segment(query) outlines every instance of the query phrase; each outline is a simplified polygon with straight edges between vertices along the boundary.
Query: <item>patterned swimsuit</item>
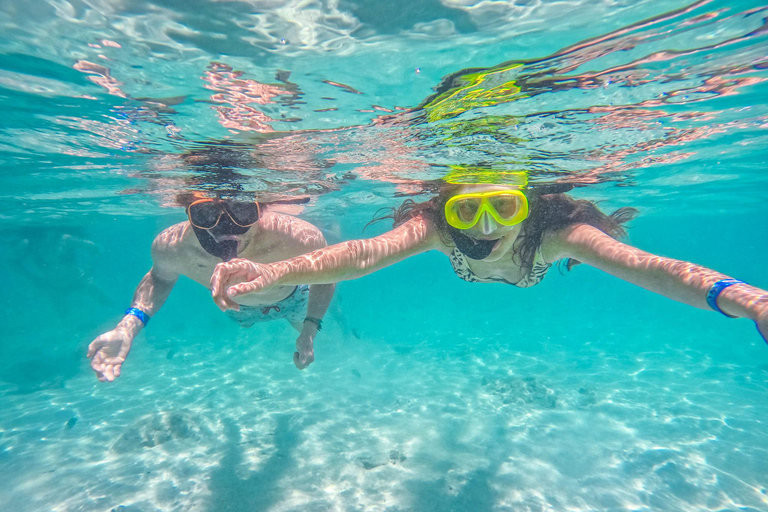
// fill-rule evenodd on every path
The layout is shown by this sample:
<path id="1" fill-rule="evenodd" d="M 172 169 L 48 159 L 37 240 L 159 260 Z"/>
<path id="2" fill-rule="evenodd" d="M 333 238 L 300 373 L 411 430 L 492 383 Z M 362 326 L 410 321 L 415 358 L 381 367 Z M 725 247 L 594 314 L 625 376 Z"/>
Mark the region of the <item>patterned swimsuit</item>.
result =
<path id="1" fill-rule="evenodd" d="M 288 297 L 274 304 L 254 306 L 240 305 L 240 310 L 236 311 L 231 309 L 226 311 L 228 316 L 239 323 L 244 327 L 250 327 L 255 323 L 284 318 L 288 320 L 292 323 L 301 323 L 306 314 L 309 292 L 309 285 L 298 285 Z"/>
<path id="2" fill-rule="evenodd" d="M 530 272 L 516 283 L 512 283 L 502 278 L 491 277 L 485 278 L 480 278 L 475 275 L 470 266 L 465 255 L 455 247 L 450 255 L 450 261 L 455 273 L 464 280 L 469 282 L 498 283 L 504 283 L 513 285 L 517 287 L 524 288 L 530 287 L 539 283 L 544 277 L 551 266 L 551 263 L 547 263 L 540 252 L 540 247 L 536 250 Z"/>

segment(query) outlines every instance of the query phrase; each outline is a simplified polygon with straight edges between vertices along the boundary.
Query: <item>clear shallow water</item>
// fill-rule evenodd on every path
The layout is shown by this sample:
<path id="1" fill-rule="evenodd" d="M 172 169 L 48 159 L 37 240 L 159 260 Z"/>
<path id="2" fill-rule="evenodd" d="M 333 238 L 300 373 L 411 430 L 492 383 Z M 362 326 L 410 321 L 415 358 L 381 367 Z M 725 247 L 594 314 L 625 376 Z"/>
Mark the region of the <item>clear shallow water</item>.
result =
<path id="1" fill-rule="evenodd" d="M 582 266 L 562 277 L 555 271 L 532 290 L 464 283 L 453 276 L 444 258 L 427 254 L 340 288 L 328 325 L 317 341 L 317 362 L 301 373 L 291 363 L 293 332 L 276 322 L 242 330 L 218 312 L 203 289 L 183 280 L 148 330 L 139 336 L 119 382 L 108 386 L 95 381 L 83 355 L 90 340 L 113 326 L 149 264 L 148 244 L 161 229 L 184 218 L 172 202 L 177 191 L 217 188 L 314 197 L 302 215 L 322 228 L 332 242 L 357 237 L 374 212 L 422 189 L 422 180 L 443 176 L 449 164 L 487 165 L 499 170 L 529 169 L 532 182 L 575 181 L 578 196 L 602 200 L 605 209 L 631 204 L 643 212 L 631 231 L 631 242 L 652 252 L 701 263 L 759 285 L 768 283 L 765 268 L 766 55 L 765 12 L 757 2 L 664 5 L 646 3 L 414 4 L 381 16 L 374 4 L 195 3 L 4 3 L 0 16 L 0 137 L 5 327 L 0 356 L 0 504 L 14 510 L 766 510 L 768 352 L 752 326 L 669 302 Z M 465 78 L 472 68 L 486 69 L 483 85 L 508 85 L 476 102 Z"/>

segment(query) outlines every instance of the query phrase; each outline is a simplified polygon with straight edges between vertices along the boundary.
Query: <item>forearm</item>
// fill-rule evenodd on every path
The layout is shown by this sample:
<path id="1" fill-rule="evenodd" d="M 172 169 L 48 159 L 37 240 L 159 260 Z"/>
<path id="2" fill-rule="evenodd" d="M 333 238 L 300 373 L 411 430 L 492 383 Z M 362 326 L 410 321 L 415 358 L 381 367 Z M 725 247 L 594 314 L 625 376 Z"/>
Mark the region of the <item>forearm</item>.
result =
<path id="1" fill-rule="evenodd" d="M 306 316 L 318 320 L 323 318 L 329 306 L 333 296 L 335 288 L 335 284 L 327 284 L 323 285 L 310 285 L 309 297 Z"/>
<path id="2" fill-rule="evenodd" d="M 315 251 L 287 260 L 267 265 L 268 269 L 275 273 L 276 283 L 280 285 L 321 284 L 328 284 L 360 278 L 402 260 L 420 251 L 405 249 L 391 242 L 374 239 L 361 239 L 348 241 Z"/>
<path id="3" fill-rule="evenodd" d="M 707 302 L 707 293 L 715 283 L 729 276 L 708 268 L 688 262 L 646 254 L 639 256 L 633 266 L 608 265 L 603 270 L 634 284 L 674 300 L 702 309 L 711 309 Z M 768 301 L 768 292 L 746 284 L 737 284 L 724 289 L 717 298 L 717 303 L 721 310 L 731 316 L 753 318 L 756 305 L 761 301 Z"/>
<path id="4" fill-rule="evenodd" d="M 268 268 L 276 274 L 277 278 L 276 284 L 285 285 L 293 285 L 308 284 L 313 285 L 330 284 L 346 280 L 356 279 L 374 271 L 373 267 L 360 266 L 356 260 L 357 255 L 365 253 L 368 246 L 364 240 L 355 240 L 338 244 L 321 249 L 296 257 L 267 265 Z"/>
<path id="5" fill-rule="evenodd" d="M 151 317 L 160 309 L 167 299 L 177 280 L 178 279 L 166 280 L 162 279 L 155 275 L 154 271 L 150 270 L 142 279 L 135 291 L 130 307 L 138 309 L 145 313 Z M 131 315 L 126 315 L 118 324 L 116 329 L 122 330 L 133 338 L 144 326 L 143 322 L 135 316 Z"/>
<path id="6" fill-rule="evenodd" d="M 573 257 L 622 279 L 677 301 L 703 309 L 710 309 L 707 300 L 707 294 L 713 284 L 729 277 L 719 272 L 693 263 L 654 255 L 622 243 L 594 228 L 587 226 L 578 226 L 560 235 L 561 257 Z M 757 313 L 768 301 L 768 292 L 746 284 L 737 284 L 724 289 L 717 298 L 717 304 L 723 312 L 732 316 L 754 319 Z"/>
<path id="7" fill-rule="evenodd" d="M 257 292 L 278 285 L 287 286 L 329 284 L 361 277 L 398 262 L 411 256 L 435 248 L 440 242 L 439 234 L 421 217 L 415 217 L 389 232 L 371 239 L 350 241 L 317 250 L 288 260 L 267 264 L 258 263 L 247 260 L 237 259 L 217 265 L 211 278 L 212 298 L 223 311 L 239 307 L 232 299 L 238 296 Z"/>
<path id="8" fill-rule="evenodd" d="M 302 335 L 309 335 L 311 340 L 315 338 L 314 337 L 321 328 L 323 318 L 328 308 L 334 292 L 335 284 L 328 284 L 326 285 L 311 285 L 310 288 L 305 320 L 301 328 Z"/>

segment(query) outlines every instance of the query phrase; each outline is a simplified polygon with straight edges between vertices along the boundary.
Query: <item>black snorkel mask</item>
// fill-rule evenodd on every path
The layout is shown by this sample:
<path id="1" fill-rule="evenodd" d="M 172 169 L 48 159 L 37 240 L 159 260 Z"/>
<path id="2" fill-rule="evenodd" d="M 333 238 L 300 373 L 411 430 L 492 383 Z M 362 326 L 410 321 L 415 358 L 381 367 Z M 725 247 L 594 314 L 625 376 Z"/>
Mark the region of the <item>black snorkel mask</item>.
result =
<path id="1" fill-rule="evenodd" d="M 210 254 L 225 261 L 235 258 L 238 252 L 238 241 L 226 238 L 245 234 L 260 218 L 260 208 L 258 203 L 225 201 L 217 199 L 207 198 L 193 202 L 187 209 L 189 220 L 195 234 L 204 250 Z"/>

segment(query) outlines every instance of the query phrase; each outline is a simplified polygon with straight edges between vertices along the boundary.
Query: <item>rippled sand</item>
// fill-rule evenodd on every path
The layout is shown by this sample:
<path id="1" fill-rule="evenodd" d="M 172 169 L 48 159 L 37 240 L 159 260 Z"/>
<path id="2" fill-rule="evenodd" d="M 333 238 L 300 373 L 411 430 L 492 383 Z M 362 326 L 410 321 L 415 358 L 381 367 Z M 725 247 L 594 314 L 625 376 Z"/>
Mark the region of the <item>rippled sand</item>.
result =
<path id="1" fill-rule="evenodd" d="M 714 362 L 706 352 L 666 347 L 647 352 L 622 351 L 618 339 L 567 347 L 567 341 L 532 340 L 529 346 L 511 344 L 500 332 L 482 339 L 471 333 L 443 331 L 443 339 L 426 340 L 424 332 L 396 339 L 358 331 L 346 338 L 338 325 L 329 324 L 318 343 L 318 359 L 307 372 L 293 369 L 290 358 L 292 331 L 276 323 L 242 331 L 232 343 L 198 340 L 185 346 L 178 339 L 136 349 L 117 384 L 100 384 L 84 371 L 63 386 L 17 395 L 7 386 L 1 418 L 0 497 L 4 510 L 242 511 L 370 510 L 374 511 L 527 510 L 767 510 L 768 436 L 765 431 L 768 366 Z"/>

